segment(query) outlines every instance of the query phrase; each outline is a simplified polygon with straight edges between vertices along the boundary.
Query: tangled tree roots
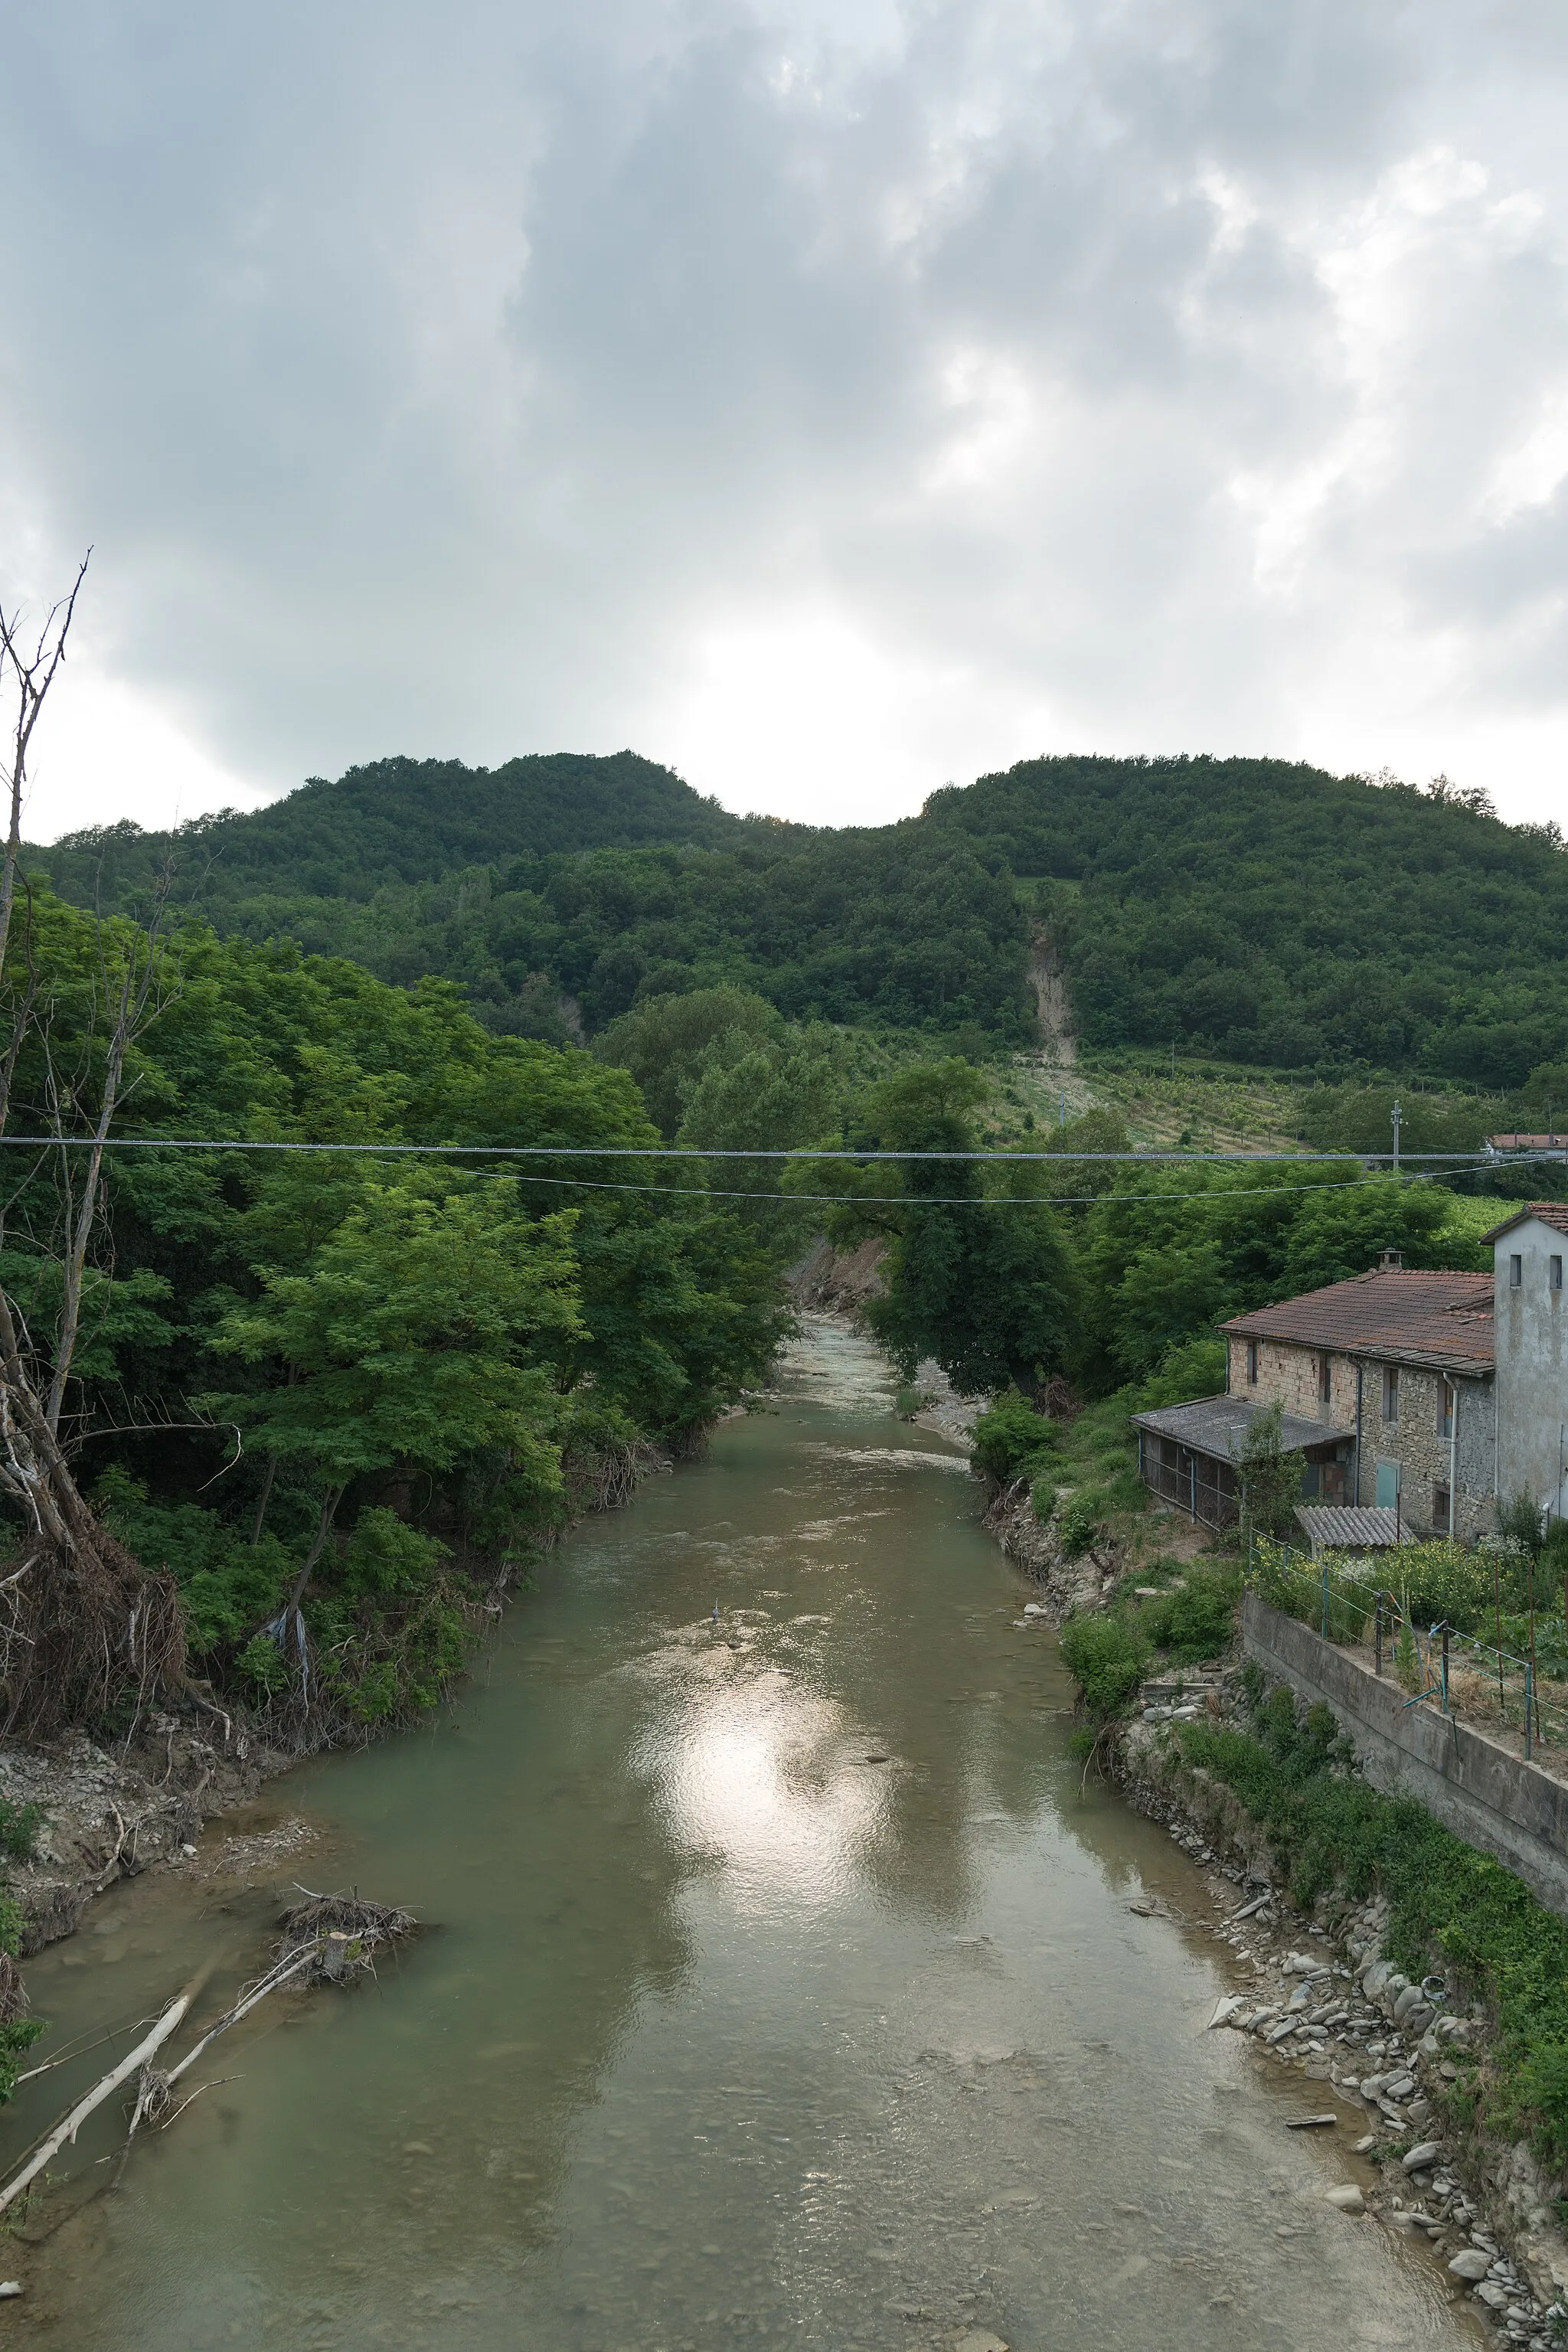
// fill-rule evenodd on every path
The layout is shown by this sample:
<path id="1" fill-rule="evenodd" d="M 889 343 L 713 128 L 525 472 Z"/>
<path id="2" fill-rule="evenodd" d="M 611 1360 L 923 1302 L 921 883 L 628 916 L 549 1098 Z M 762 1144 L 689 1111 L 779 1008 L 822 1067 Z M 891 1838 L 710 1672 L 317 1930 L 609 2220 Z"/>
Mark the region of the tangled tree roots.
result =
<path id="1" fill-rule="evenodd" d="M 659 1458 L 655 1449 L 641 1440 L 616 1444 L 579 1453 L 569 1451 L 563 1464 L 569 1514 L 574 1518 L 585 1512 L 598 1513 L 623 1507 L 632 1499 L 641 1480 L 656 1467 Z"/>
<path id="2" fill-rule="evenodd" d="M 97 1723 L 150 1705 L 182 1685 L 186 1665 L 184 1625 L 175 1581 L 168 1572 L 150 1572 L 80 1505 L 68 1535 L 59 1539 L 35 1537 L 0 1590 L 0 1681 L 5 1734 L 25 1738 L 44 1738 L 72 1725 Z"/>
<path id="3" fill-rule="evenodd" d="M 400 1908 L 377 1905 L 360 1898 L 356 1890 L 345 1894 L 307 1895 L 307 1900 L 285 1912 L 279 1922 L 285 1932 L 275 1948 L 279 1962 L 310 1947 L 317 1948 L 305 1972 L 304 1982 L 344 1981 L 360 1973 L 373 1972 L 376 1948 L 395 1943 L 414 1934 L 418 1923 L 413 1914 Z"/>
<path id="4" fill-rule="evenodd" d="M 0 2026 L 11 2025 L 26 2018 L 31 2005 L 16 1961 L 7 1954 L 0 1951 Z"/>

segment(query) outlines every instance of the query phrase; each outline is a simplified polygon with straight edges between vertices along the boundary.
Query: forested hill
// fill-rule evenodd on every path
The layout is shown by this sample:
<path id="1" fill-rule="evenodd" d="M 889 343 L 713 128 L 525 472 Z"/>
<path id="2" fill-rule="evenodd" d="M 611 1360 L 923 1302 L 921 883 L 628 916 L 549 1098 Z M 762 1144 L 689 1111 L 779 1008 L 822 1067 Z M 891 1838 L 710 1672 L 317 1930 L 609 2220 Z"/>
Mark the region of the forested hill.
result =
<path id="1" fill-rule="evenodd" d="M 95 829 L 26 853 L 27 866 L 74 905 L 142 913 L 166 861 L 176 867 L 175 896 L 228 935 L 294 938 L 310 951 L 345 956 L 404 986 L 431 974 L 458 981 L 490 1029 L 561 1044 L 580 1017 L 595 1031 L 660 989 L 738 984 L 760 992 L 791 1017 L 923 1029 L 979 1051 L 990 1035 L 1022 1044 L 1029 1035 L 1026 914 L 1000 860 L 989 867 L 966 838 L 919 823 L 838 833 L 726 813 L 667 771 L 627 752 L 611 758 L 532 757 L 488 772 L 454 762 L 385 761 L 305 788 L 261 811 L 198 821 L 173 835 L 145 835 L 131 824 Z"/>
<path id="2" fill-rule="evenodd" d="M 1344 1069 L 1358 1063 L 1511 1087 L 1568 1049 L 1568 853 L 1555 826 L 1504 824 L 1482 794 L 1331 775 L 1302 765 L 1263 760 L 1057 758 L 1033 761 L 931 797 L 921 821 L 970 839 L 985 863 L 1038 881 L 1032 894 L 1067 968 L 1076 1019 L 1087 1041 L 1108 1045 L 1176 1041 L 1241 1061 L 1289 1068 Z"/>
<path id="3" fill-rule="evenodd" d="M 663 769 L 626 752 L 611 759 L 531 758 L 487 772 L 451 762 L 383 761 L 251 814 L 202 821 L 171 837 L 120 826 L 72 837 L 29 857 L 76 904 L 133 908 L 172 851 L 187 891 L 221 929 L 257 939 L 283 933 L 405 985 L 428 973 L 458 980 L 491 1029 L 559 1039 L 577 1014 L 595 1030 L 653 992 L 740 984 L 793 1016 L 921 1029 L 975 1051 L 985 1038 L 1021 1044 L 1032 1034 L 1026 970 L 1031 928 L 1047 931 L 1067 971 L 1076 1024 L 1091 1045 L 1168 1047 L 1265 1066 L 1338 1075 L 1366 1067 L 1520 1087 L 1532 1069 L 1568 1058 L 1568 856 L 1555 828 L 1505 825 L 1479 795 L 1335 775 L 1267 760 L 1050 758 L 934 793 L 918 817 L 889 827 L 829 831 L 733 817 Z"/>
<path id="4" fill-rule="evenodd" d="M 335 782 L 317 778 L 265 808 L 201 817 L 172 833 L 146 833 L 129 822 L 68 835 L 50 847 L 27 852 L 61 895 L 78 904 L 124 907 L 150 893 L 166 863 L 174 863 L 181 890 L 199 896 L 202 910 L 221 926 L 256 897 L 369 899 L 383 884 L 429 881 L 457 868 L 485 866 L 522 854 L 542 856 L 655 843 L 720 844 L 745 835 L 746 823 L 698 793 L 669 770 L 626 751 L 605 757 L 566 754 L 519 757 L 492 771 L 457 761 L 390 758 L 354 767 Z"/>

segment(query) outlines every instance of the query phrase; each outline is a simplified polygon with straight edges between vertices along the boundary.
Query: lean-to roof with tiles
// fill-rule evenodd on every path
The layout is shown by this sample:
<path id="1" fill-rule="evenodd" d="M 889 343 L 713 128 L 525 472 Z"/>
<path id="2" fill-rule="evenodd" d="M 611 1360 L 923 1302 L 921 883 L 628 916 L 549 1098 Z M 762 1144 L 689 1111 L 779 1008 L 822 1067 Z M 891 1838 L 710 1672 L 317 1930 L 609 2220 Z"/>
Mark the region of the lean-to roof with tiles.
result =
<path id="1" fill-rule="evenodd" d="M 1492 1274 L 1405 1269 L 1378 1270 L 1232 1318 L 1219 1328 L 1229 1336 L 1281 1341 L 1316 1349 L 1410 1363 L 1478 1376 L 1491 1372 L 1494 1361 Z"/>

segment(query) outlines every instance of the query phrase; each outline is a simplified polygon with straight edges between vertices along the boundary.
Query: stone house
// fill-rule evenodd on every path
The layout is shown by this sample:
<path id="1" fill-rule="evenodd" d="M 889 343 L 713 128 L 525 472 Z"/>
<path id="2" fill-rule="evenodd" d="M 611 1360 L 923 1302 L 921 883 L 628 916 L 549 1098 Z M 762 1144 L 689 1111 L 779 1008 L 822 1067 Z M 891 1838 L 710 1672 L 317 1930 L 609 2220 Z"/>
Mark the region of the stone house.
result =
<path id="1" fill-rule="evenodd" d="M 1564 1339 L 1563 1266 L 1568 1249 L 1568 1203 L 1535 1202 L 1521 1207 L 1489 1234 L 1495 1255 L 1496 1383 L 1498 1434 L 1497 1488 L 1503 1497 L 1528 1493 L 1552 1518 L 1568 1513 L 1568 1345 Z"/>
<path id="2" fill-rule="evenodd" d="M 1178 1503 L 1165 1457 L 1173 1446 L 1195 1456 L 1188 1478 L 1194 1498 L 1201 1485 L 1216 1496 L 1212 1507 L 1192 1513 L 1216 1526 L 1236 1516 L 1236 1470 L 1251 1418 L 1261 1406 L 1282 1407 L 1284 1444 L 1304 1454 L 1303 1500 L 1393 1510 L 1415 1535 L 1452 1534 L 1468 1541 L 1492 1523 L 1497 1483 L 1497 1430 L 1494 1390 L 1493 1276 L 1404 1269 L 1389 1252 L 1377 1270 L 1231 1319 L 1220 1328 L 1229 1352 L 1226 1397 L 1135 1416 L 1144 1482 Z"/>

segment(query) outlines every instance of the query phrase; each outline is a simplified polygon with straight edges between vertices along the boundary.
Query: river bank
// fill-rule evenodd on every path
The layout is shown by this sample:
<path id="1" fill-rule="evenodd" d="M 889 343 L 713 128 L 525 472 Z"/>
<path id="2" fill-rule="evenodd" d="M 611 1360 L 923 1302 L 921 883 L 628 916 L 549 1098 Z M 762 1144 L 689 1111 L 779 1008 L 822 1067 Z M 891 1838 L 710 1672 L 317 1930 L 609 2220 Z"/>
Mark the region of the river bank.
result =
<path id="1" fill-rule="evenodd" d="M 1419 2243 L 1507 2341 L 1547 2352 L 1568 2338 L 1568 2245 L 1557 2220 L 1564 2182 L 1545 2173 L 1523 2139 L 1500 2140 L 1476 2128 L 1461 2092 L 1473 2065 L 1485 2070 L 1495 2048 L 1496 2017 L 1450 1969 L 1413 1984 L 1383 1958 L 1390 1909 L 1383 1895 L 1357 1903 L 1331 1892 L 1304 1913 L 1282 1885 L 1267 1833 L 1231 1789 L 1183 1757 L 1175 1728 L 1183 1718 L 1242 1727 L 1249 1717 L 1238 1668 L 1190 1671 L 1167 1692 L 1152 1689 L 1142 1714 L 1109 1742 L 1109 1770 L 1124 1797 L 1208 1871 L 1215 1895 L 1226 1881 L 1237 1896 L 1219 1931 L 1234 1951 L 1244 1982 L 1217 2005 L 1210 2027 L 1247 2037 L 1261 2061 L 1322 2086 L 1339 2116 L 1356 2110 L 1366 2129 L 1355 2145 L 1374 2174 L 1374 2184 L 1343 2204 Z"/>
<path id="2" fill-rule="evenodd" d="M 1341 2209 L 1428 2243 L 1456 2293 L 1467 2293 L 1510 2340 L 1543 2350 L 1568 2336 L 1568 2248 L 1554 2218 L 1565 2183 L 1545 2178 L 1523 2141 L 1499 2142 L 1454 2126 L 1450 2093 L 1466 2051 L 1485 2065 L 1497 2022 L 1479 2001 L 1464 2011 L 1423 2010 L 1382 1955 L 1387 1904 L 1326 1904 L 1306 1917 L 1282 1889 L 1267 1836 L 1232 1791 L 1184 1765 L 1173 1743 L 1169 1718 L 1199 1706 L 1212 1721 L 1242 1720 L 1234 1674 L 1186 1675 L 1188 1706 L 1155 1702 L 1115 1739 L 1112 1769 L 1123 1794 L 1208 1872 L 1216 1932 L 1234 1948 L 1247 1979 L 1216 2010 L 1215 2024 L 1253 2036 L 1275 2065 L 1330 2085 L 1334 2097 L 1356 2101 L 1368 2179 L 1342 2184 Z M 1095 1543 L 1069 1557 L 1056 1525 L 1037 1516 L 1028 1479 L 991 1488 L 982 1523 L 1031 1586 L 1026 1620 L 1035 1632 L 1106 1605 L 1123 1579 L 1128 1561 L 1114 1542 Z M 820 1252 L 812 1267 L 818 1292 L 850 1317 L 872 1266 L 856 1263 L 845 1298 L 835 1296 L 835 1265 Z M 1170 1559 L 1196 1556 L 1209 1538 L 1172 1523 L 1161 1531 L 1161 1550 Z M 1226 1921 L 1226 1887 L 1245 1896 Z"/>
<path id="3" fill-rule="evenodd" d="M 140 1716 L 124 1741 L 95 1740 L 78 1727 L 46 1744 L 0 1744 L 0 1804 L 37 1822 L 35 1836 L 4 1861 L 4 1885 L 22 1915 L 21 1958 L 28 1958 L 79 1928 L 90 1905 L 116 1883 L 153 1868 L 188 1872 L 198 1864 L 198 1842 L 206 1824 L 246 1814 L 268 1783 L 331 1742 L 324 1731 L 286 1746 L 268 1735 L 268 1727 L 236 1701 L 222 1706 L 197 1685 L 173 1705 Z M 629 1503 L 647 1476 L 673 1468 L 668 1458 L 650 1447 L 626 1448 L 604 1475 L 580 1485 L 572 1525 Z M 492 1580 L 480 1600 L 477 1585 L 472 1618 L 488 1630 L 475 1637 L 468 1672 L 481 1669 L 484 1642 L 494 1623 L 500 1586 Z M 243 1829 L 227 1844 L 229 1873 L 253 1847 L 251 1833 Z M 365 1741 L 397 1734 L 402 1726 L 361 1731 Z"/>
<path id="4" fill-rule="evenodd" d="M 215 1707 L 152 1714 L 127 1745 L 113 1752 L 79 1730 L 47 1747 L 8 1746 L 0 1749 L 0 1799 L 16 1810 L 32 1809 L 38 1822 L 31 1851 L 6 1860 L 5 1878 L 22 1916 L 22 1957 L 28 1958 L 78 1929 L 89 1905 L 117 1881 L 155 1866 L 177 1866 L 194 1860 L 205 1824 L 252 1803 L 265 1781 L 299 1760 L 262 1742 L 247 1724 Z"/>

